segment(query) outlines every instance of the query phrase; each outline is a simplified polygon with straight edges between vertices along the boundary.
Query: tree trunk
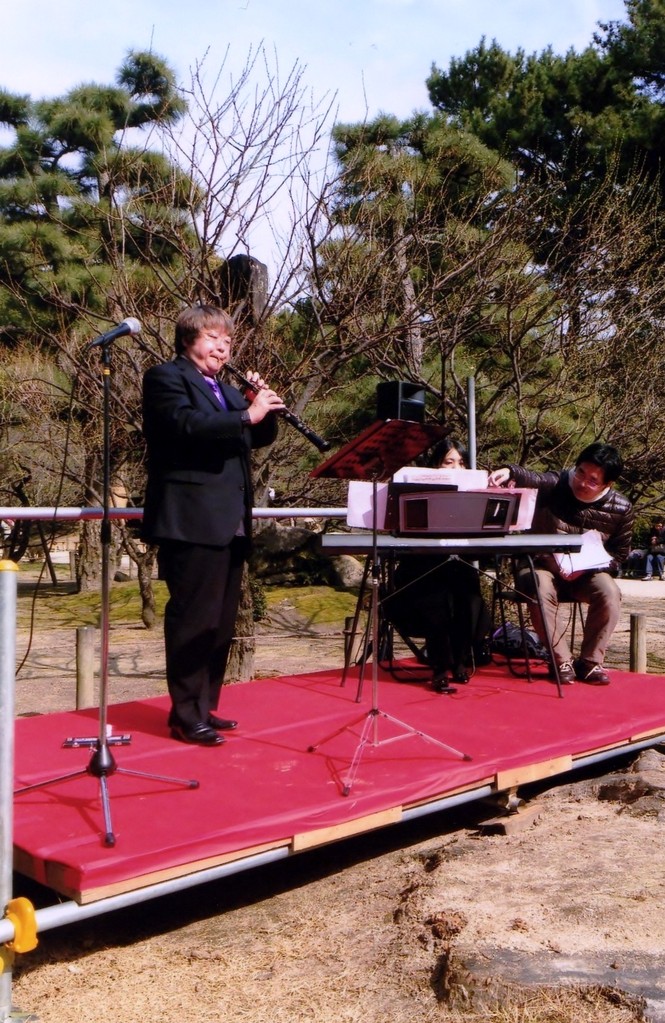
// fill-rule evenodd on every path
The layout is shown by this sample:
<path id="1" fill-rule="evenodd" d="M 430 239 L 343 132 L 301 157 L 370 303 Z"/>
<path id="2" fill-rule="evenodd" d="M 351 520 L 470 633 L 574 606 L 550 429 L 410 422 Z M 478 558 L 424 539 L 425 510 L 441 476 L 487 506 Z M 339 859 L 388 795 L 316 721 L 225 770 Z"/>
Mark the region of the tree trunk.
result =
<path id="1" fill-rule="evenodd" d="M 157 619 L 152 577 L 156 554 L 156 547 L 148 547 L 143 555 L 132 557 L 137 566 L 139 589 L 142 604 L 141 609 L 141 615 L 142 621 L 146 628 L 150 629 L 155 626 Z"/>
<path id="2" fill-rule="evenodd" d="M 397 227 L 398 234 L 395 245 L 395 261 L 398 279 L 401 283 L 402 295 L 402 314 L 404 326 L 407 366 L 416 379 L 421 374 L 424 348 L 422 333 L 417 312 L 416 293 L 414 283 L 409 273 L 407 250 L 407 241 L 402 227 Z"/>
<path id="3" fill-rule="evenodd" d="M 77 571 L 77 586 L 79 592 L 90 592 L 101 588 L 101 559 L 102 555 L 100 525 L 99 521 L 84 520 L 81 525 L 79 536 L 79 542 L 76 561 Z"/>
<path id="4" fill-rule="evenodd" d="M 253 607 L 248 566 L 245 564 L 243 576 L 241 595 L 237 618 L 234 638 L 232 642 L 226 672 L 226 681 L 248 681 L 253 677 L 254 669 L 255 641 L 255 631 L 253 613 Z"/>
<path id="5" fill-rule="evenodd" d="M 120 527 L 122 546 L 131 560 L 136 565 L 141 603 L 141 618 L 144 625 L 147 629 L 153 628 L 157 622 L 156 605 L 152 580 L 154 567 L 157 554 L 157 547 L 144 544 L 136 540 L 125 522 Z"/>

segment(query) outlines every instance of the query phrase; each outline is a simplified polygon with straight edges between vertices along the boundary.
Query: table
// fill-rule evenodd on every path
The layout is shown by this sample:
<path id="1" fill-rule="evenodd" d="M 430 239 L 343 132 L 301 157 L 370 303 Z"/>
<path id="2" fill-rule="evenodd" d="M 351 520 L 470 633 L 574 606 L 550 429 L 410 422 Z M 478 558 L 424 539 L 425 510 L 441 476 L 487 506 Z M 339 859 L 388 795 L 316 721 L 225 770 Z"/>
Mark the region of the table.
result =
<path id="1" fill-rule="evenodd" d="M 387 534 L 378 534 L 376 538 L 377 552 L 385 552 L 419 554 L 430 554 L 434 553 L 464 555 L 477 558 L 483 555 L 512 557 L 565 552 L 578 552 L 581 548 L 581 536 L 577 534 L 510 534 L 502 536 L 456 537 L 399 537 Z M 332 556 L 339 554 L 370 555 L 374 550 L 374 536 L 370 531 L 361 533 L 326 533 L 321 536 L 322 551 Z"/>

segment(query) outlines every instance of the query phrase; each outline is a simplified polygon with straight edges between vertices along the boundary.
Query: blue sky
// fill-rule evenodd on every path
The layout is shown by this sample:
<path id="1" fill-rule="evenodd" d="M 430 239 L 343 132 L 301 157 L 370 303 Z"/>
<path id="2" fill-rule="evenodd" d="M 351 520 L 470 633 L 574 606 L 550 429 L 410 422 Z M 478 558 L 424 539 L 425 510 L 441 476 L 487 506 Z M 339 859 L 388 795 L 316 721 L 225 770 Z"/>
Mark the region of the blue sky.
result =
<path id="1" fill-rule="evenodd" d="M 599 21 L 625 20 L 624 0 L 108 0 L 94 4 L 89 0 L 4 0 L 0 46 L 0 87 L 36 99 L 58 96 L 84 81 L 110 85 L 128 50 L 152 50 L 169 61 L 180 83 L 189 85 L 190 69 L 204 60 L 205 91 L 220 71 L 221 87 L 244 68 L 249 51 L 264 46 L 271 73 L 277 60 L 282 83 L 297 62 L 302 72 L 301 85 L 320 114 L 330 106 L 325 125 L 338 121 L 355 122 L 374 117 L 381 111 L 406 119 L 414 110 L 430 110 L 425 82 L 433 63 L 445 69 L 453 56 L 461 57 L 485 36 L 511 51 L 538 52 L 551 45 L 556 53 L 583 49 L 590 43 Z M 283 263 L 278 233 L 289 234 L 288 204 L 277 198 L 267 219 L 257 218 L 242 244 L 261 254 L 274 270 Z M 230 227 L 224 239 L 227 246 L 235 245 Z M 258 71 L 251 72 L 252 87 L 259 84 Z M 10 138 L 0 127 L 0 146 Z M 325 143 L 319 154 L 325 159 Z"/>
<path id="2" fill-rule="evenodd" d="M 242 67 L 250 46 L 264 45 L 269 51 L 275 50 L 284 76 L 297 60 L 305 69 L 305 81 L 317 99 L 335 94 L 339 119 L 349 121 L 372 117 L 381 110 L 403 117 L 429 106 L 424 82 L 433 62 L 445 69 L 449 60 L 476 46 L 483 35 L 513 52 L 520 46 L 528 52 L 539 51 L 551 44 L 556 53 L 587 46 L 599 21 L 625 20 L 624 0 L 176 0 L 110 0 L 94 4 L 87 0 L 5 0 L 0 45 L 0 85 L 12 92 L 26 93 L 35 98 L 58 95 L 86 80 L 110 85 L 127 49 L 151 49 L 171 62 L 179 80 L 187 81 L 189 68 L 206 55 L 206 68 L 218 68 L 228 51 L 225 73 Z"/>

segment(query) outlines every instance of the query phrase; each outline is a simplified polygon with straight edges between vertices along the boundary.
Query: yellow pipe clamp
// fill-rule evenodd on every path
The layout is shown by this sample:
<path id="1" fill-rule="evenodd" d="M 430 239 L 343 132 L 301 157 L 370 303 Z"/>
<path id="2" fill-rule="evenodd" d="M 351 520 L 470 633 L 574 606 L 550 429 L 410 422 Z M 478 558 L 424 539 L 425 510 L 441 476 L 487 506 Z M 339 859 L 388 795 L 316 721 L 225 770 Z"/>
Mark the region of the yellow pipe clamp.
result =
<path id="1" fill-rule="evenodd" d="M 11 922 L 14 928 L 14 939 L 6 943 L 6 947 L 13 952 L 24 953 L 34 950 L 38 945 L 37 932 L 37 924 L 35 910 L 31 902 L 26 897 L 17 897 L 8 903 L 5 912 L 5 918 Z"/>

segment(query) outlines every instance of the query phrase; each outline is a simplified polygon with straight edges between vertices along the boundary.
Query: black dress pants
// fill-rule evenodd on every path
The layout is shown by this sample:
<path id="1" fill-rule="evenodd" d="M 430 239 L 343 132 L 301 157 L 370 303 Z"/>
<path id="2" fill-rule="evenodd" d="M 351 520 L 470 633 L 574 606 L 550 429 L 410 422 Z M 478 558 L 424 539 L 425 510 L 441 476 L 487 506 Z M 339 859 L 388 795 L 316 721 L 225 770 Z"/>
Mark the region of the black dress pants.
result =
<path id="1" fill-rule="evenodd" d="M 243 568 L 249 549 L 246 538 L 236 536 L 227 547 L 214 547 L 169 540 L 160 542 L 158 557 L 159 577 L 165 581 L 170 596 L 165 608 L 164 625 L 167 682 L 172 704 L 169 723 L 190 727 L 207 720 L 209 713 L 216 710 L 234 631 L 240 597 Z"/>

